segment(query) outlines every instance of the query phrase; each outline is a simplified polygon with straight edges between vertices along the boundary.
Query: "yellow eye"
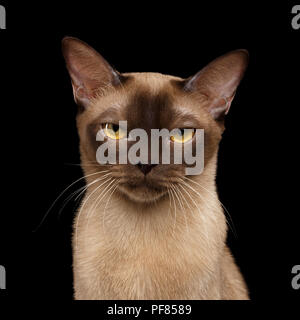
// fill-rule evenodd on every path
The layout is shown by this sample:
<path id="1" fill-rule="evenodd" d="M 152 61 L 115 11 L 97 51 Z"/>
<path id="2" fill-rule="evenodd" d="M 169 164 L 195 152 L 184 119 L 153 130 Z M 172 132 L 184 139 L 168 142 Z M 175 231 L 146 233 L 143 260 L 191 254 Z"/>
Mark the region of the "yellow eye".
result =
<path id="1" fill-rule="evenodd" d="M 175 135 L 174 133 L 171 137 L 171 140 L 174 142 L 180 143 L 184 143 L 192 139 L 195 133 L 195 129 L 177 129 Z"/>
<path id="2" fill-rule="evenodd" d="M 106 123 L 105 125 L 104 123 L 104 131 L 105 135 L 112 139 L 117 140 L 124 138 L 126 135 L 126 131 L 120 127 L 119 126 L 119 125 L 114 124 L 110 123 Z"/>

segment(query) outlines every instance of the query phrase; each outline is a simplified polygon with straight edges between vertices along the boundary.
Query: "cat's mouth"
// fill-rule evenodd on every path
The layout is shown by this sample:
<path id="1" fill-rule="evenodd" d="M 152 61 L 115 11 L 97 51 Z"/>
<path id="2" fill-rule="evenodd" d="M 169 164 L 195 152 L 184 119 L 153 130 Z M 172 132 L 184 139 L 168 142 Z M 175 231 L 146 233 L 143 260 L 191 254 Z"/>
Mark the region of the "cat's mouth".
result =
<path id="1" fill-rule="evenodd" d="M 148 179 L 146 177 L 142 180 L 131 180 L 120 182 L 118 190 L 133 201 L 142 202 L 151 202 L 156 201 L 164 196 L 168 191 L 167 183 L 165 181 Z"/>

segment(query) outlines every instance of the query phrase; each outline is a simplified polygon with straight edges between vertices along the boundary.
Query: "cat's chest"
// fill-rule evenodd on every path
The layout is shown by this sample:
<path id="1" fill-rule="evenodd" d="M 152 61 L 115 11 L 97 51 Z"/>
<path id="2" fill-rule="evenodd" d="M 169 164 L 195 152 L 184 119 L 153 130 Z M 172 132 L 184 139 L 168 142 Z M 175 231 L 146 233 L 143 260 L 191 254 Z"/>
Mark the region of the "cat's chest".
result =
<path id="1" fill-rule="evenodd" d="M 94 250 L 89 252 L 85 251 L 85 256 L 80 255 L 74 256 L 76 264 L 77 270 L 80 274 L 89 274 L 88 281 L 90 282 L 89 287 L 96 287 L 97 294 L 102 296 L 107 299 L 113 298 L 124 299 L 175 299 L 184 299 L 187 295 L 191 296 L 191 290 L 196 292 L 200 285 L 199 280 L 205 278 L 199 257 L 175 248 L 173 250 L 165 246 L 143 246 L 140 244 L 138 248 L 120 247 L 115 248 L 103 246 L 98 248 L 97 252 Z"/>

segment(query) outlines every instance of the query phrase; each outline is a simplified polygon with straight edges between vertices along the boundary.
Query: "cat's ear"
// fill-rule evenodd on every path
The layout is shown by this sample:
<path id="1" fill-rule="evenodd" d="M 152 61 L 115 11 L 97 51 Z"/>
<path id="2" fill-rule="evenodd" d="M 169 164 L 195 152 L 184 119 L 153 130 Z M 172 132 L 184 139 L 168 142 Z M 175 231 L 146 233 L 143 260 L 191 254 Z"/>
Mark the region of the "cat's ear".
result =
<path id="1" fill-rule="evenodd" d="M 91 101 L 96 95 L 99 90 L 111 86 L 120 84 L 120 77 L 119 75 L 100 54 L 87 44 L 79 39 L 71 37 L 65 37 L 62 41 L 62 50 L 71 79 L 72 83 L 75 102 L 82 107 L 88 107 Z"/>
<path id="2" fill-rule="evenodd" d="M 228 112 L 238 86 L 243 76 L 248 64 L 249 56 L 248 52 L 242 49 L 238 50 L 232 51 L 214 60 L 205 67 L 194 76 L 186 80 L 184 89 L 188 91 L 195 91 L 206 96 L 209 100 L 209 111 L 215 120 L 222 120 Z"/>

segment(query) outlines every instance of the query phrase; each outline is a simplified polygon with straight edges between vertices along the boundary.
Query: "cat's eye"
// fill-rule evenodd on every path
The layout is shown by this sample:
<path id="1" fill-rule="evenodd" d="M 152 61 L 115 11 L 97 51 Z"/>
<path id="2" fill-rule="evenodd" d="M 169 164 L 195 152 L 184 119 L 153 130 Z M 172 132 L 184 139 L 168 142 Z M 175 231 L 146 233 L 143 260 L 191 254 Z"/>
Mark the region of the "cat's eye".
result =
<path id="1" fill-rule="evenodd" d="M 126 130 L 123 129 L 118 125 L 111 123 L 105 123 L 103 126 L 103 130 L 105 135 L 110 138 L 116 140 L 118 140 L 126 137 Z"/>
<path id="2" fill-rule="evenodd" d="M 195 133 L 195 129 L 178 129 L 175 134 L 173 134 L 170 138 L 173 142 L 182 143 L 184 143 L 192 139 Z"/>

